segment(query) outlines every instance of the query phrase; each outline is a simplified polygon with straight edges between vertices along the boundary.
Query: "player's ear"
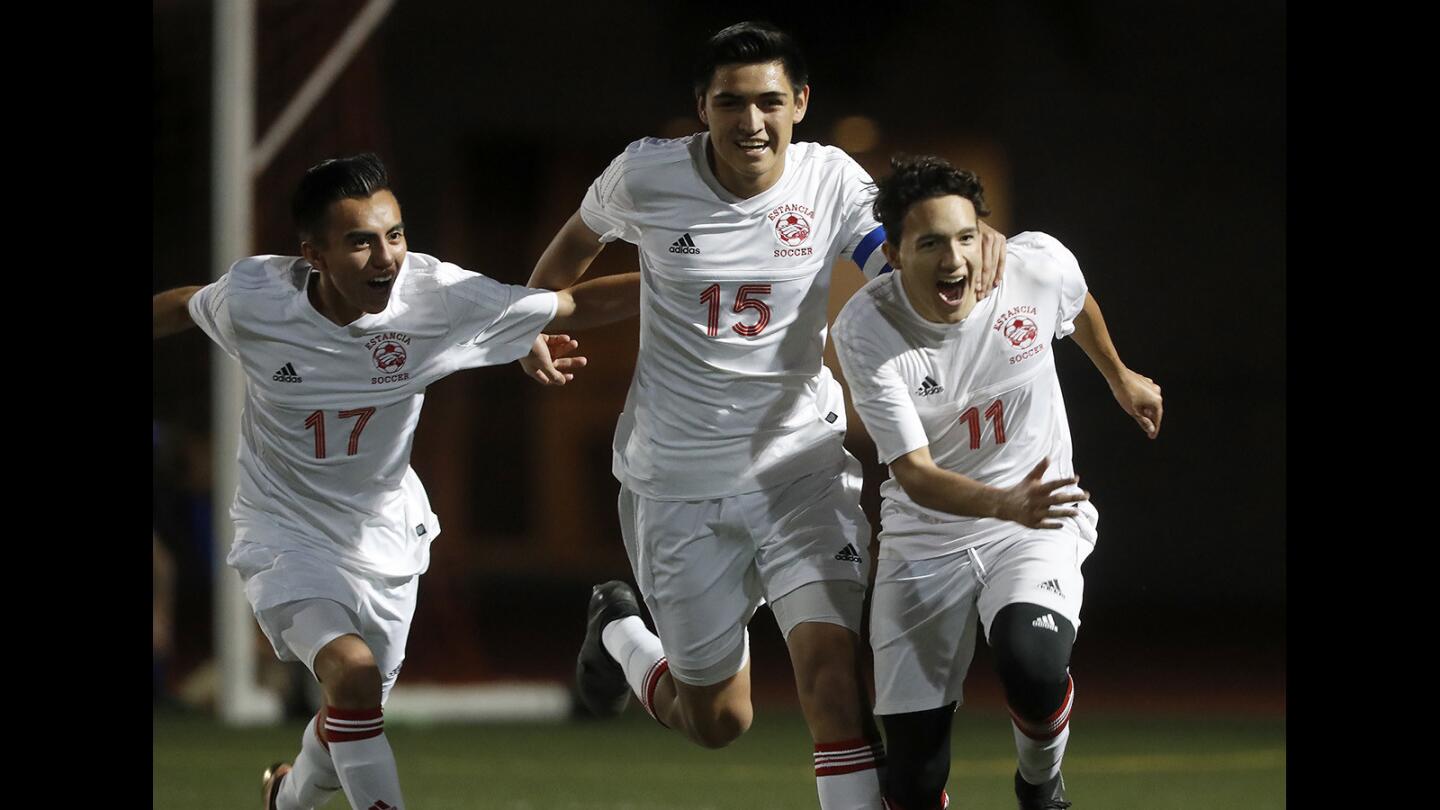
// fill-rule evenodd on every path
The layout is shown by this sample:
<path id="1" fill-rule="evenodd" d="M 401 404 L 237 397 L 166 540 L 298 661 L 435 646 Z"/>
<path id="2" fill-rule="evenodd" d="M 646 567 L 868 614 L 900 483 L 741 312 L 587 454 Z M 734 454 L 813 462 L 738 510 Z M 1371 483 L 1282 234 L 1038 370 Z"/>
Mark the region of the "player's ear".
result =
<path id="1" fill-rule="evenodd" d="M 314 244 L 308 240 L 304 240 L 301 244 L 301 250 L 302 256 L 310 265 L 318 270 L 324 270 L 324 260 L 323 256 Z"/>
<path id="2" fill-rule="evenodd" d="M 800 123 L 803 119 L 808 109 L 808 101 L 810 93 L 810 87 L 808 84 L 803 86 L 796 98 L 795 113 L 793 119 L 793 123 Z"/>
<path id="3" fill-rule="evenodd" d="M 705 99 L 704 95 L 698 95 L 696 98 L 696 102 L 697 114 L 701 122 L 707 126 L 709 125 L 707 112 L 705 106 Z"/>
<path id="4" fill-rule="evenodd" d="M 900 259 L 900 255 L 898 249 L 893 248 L 891 242 L 887 239 L 881 243 L 882 252 L 892 269 L 902 269 Z"/>

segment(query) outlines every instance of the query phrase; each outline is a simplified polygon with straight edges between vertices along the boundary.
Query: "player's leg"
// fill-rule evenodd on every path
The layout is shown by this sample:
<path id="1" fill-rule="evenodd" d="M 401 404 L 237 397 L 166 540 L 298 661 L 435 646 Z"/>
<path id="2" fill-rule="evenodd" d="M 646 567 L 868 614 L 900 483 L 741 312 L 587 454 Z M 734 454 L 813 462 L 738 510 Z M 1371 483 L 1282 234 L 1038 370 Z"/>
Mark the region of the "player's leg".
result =
<path id="1" fill-rule="evenodd" d="M 587 707 L 599 715 L 613 715 L 623 708 L 627 692 L 633 692 L 650 715 L 703 747 L 715 748 L 729 744 L 749 727 L 753 714 L 751 706 L 746 625 L 761 599 L 748 541 L 739 533 L 727 530 L 721 515 L 723 499 L 697 502 L 656 501 L 637 496 L 622 486 L 619 502 L 620 522 L 632 568 L 656 626 L 655 633 L 645 626 L 632 591 L 622 583 L 607 583 L 596 588 L 591 603 L 589 630 L 577 664 L 577 687 Z"/>
<path id="2" fill-rule="evenodd" d="M 756 560 L 770 604 L 787 643 L 796 680 L 797 692 L 812 738 L 817 790 L 823 810 L 879 807 L 880 803 L 879 767 L 884 761 L 883 746 L 871 712 L 868 691 L 861 671 L 864 659 L 860 630 L 869 566 L 865 556 L 870 540 L 870 526 L 859 506 L 860 469 L 851 457 L 847 468 L 832 474 L 810 474 L 780 487 L 739 497 L 753 537 L 761 538 Z"/>
<path id="3" fill-rule="evenodd" d="M 1070 733 L 1069 723 L 1074 700 L 1074 687 L 1068 665 L 1079 625 L 1084 583 L 1080 568 L 1094 543 L 1071 524 L 1062 529 L 1028 532 L 1020 537 L 987 546 L 980 554 L 988 572 L 979 603 L 987 640 L 995 654 L 997 670 L 1005 690 L 1019 764 L 1014 785 L 1022 808 L 1039 807 L 1064 800 L 1065 791 L 1061 768 Z"/>
<path id="4" fill-rule="evenodd" d="M 964 551 L 933 558 L 912 560 L 882 558 L 877 562 L 870 618 L 870 641 L 874 654 L 876 712 L 886 731 L 887 758 L 883 784 L 885 798 L 891 810 L 938 810 L 949 805 L 945 789 L 949 768 L 949 737 L 955 709 L 963 700 L 963 682 L 971 662 L 978 633 L 976 602 L 979 585 L 973 556 Z M 891 531 L 891 516 L 886 516 L 886 531 Z"/>
<path id="5" fill-rule="evenodd" d="M 371 647 L 358 635 L 346 634 L 330 642 L 316 656 L 313 670 L 321 685 L 325 700 L 323 734 L 340 781 L 353 807 L 402 807 L 399 779 L 393 752 L 384 731 L 382 704 L 382 674 Z"/>
<path id="6" fill-rule="evenodd" d="M 887 739 L 887 764 L 884 780 L 884 796 L 887 810 L 942 810 L 949 805 L 945 789 L 950 767 L 950 738 L 956 703 L 950 703 L 940 708 L 881 716 Z"/>
<path id="7" fill-rule="evenodd" d="M 398 676 L 418 588 L 418 577 L 378 581 L 345 573 L 332 564 L 303 554 L 285 553 L 264 564 L 259 571 L 237 565 L 247 580 L 247 596 L 262 606 L 277 593 L 300 594 L 309 597 L 260 608 L 255 615 L 281 660 L 302 660 L 320 682 L 325 705 L 303 732 L 301 750 L 292 770 L 267 784 L 267 805 L 286 810 L 323 806 L 342 785 L 357 807 L 403 807 L 392 753 L 384 735 L 380 708 Z M 374 795 L 367 802 L 358 803 L 361 795 Z"/>

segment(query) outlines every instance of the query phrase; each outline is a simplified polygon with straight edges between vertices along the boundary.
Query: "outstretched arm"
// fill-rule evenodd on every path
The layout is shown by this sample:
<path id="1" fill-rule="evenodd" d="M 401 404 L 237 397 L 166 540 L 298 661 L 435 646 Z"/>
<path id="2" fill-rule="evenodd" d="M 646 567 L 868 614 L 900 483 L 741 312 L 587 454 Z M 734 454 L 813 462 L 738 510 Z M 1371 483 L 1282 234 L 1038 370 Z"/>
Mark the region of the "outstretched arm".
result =
<path id="1" fill-rule="evenodd" d="M 1041 478 L 1049 463 L 1048 458 L 1039 462 L 1023 480 L 1009 488 L 994 487 L 937 466 L 925 446 L 895 459 L 890 465 L 891 472 L 904 490 L 916 503 L 927 508 L 962 516 L 999 518 L 1016 522 L 1031 528 L 1060 528 L 1058 518 L 1078 515 L 1078 510 L 1068 504 L 1089 499 L 1088 493 L 1062 494 L 1058 490 L 1078 483 L 1078 476 L 1041 482 Z"/>
<path id="2" fill-rule="evenodd" d="M 180 332 L 192 328 L 195 324 L 188 311 L 188 303 L 191 297 L 203 287 L 191 286 L 168 290 L 152 296 L 152 340 Z"/>
<path id="3" fill-rule="evenodd" d="M 585 272 L 604 247 L 599 235 L 588 227 L 577 210 L 554 237 L 538 261 L 527 284 L 531 287 L 561 291 L 556 317 L 546 328 L 558 331 L 601 325 L 636 316 L 639 308 L 638 273 L 596 279 L 568 290 Z M 519 361 L 527 376 L 545 385 L 562 385 L 574 377 L 569 371 L 585 366 L 586 358 L 567 355 L 579 345 L 567 335 L 543 335 L 538 336 L 530 354 Z"/>
<path id="4" fill-rule="evenodd" d="M 1163 413 L 1161 389 L 1152 379 L 1129 369 L 1122 363 L 1114 346 L 1096 300 L 1087 292 L 1083 309 L 1075 319 L 1074 338 L 1106 380 L 1113 394 L 1123 410 L 1133 418 L 1150 439 L 1154 439 L 1158 434 Z"/>

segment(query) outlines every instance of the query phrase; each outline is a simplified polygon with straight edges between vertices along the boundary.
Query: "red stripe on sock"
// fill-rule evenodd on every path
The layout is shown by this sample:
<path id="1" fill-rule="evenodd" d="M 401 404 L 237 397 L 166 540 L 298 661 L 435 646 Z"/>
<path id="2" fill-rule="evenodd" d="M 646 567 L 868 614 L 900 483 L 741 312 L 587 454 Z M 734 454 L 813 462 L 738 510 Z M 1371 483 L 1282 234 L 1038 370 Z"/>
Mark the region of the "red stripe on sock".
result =
<path id="1" fill-rule="evenodd" d="M 1067 676 L 1067 689 L 1061 705 L 1058 709 L 1042 721 L 1035 723 L 1028 721 L 1021 717 L 1012 709 L 1006 706 L 1017 728 L 1029 738 L 1039 741 L 1054 739 L 1068 724 L 1070 712 L 1073 705 L 1073 677 Z"/>
<path id="2" fill-rule="evenodd" d="M 824 743 L 816 743 L 814 749 L 816 753 L 820 753 L 850 750 L 865 747 L 874 747 L 875 743 L 871 741 L 860 738 L 855 738 L 836 742 Z"/>
<path id="3" fill-rule="evenodd" d="M 357 732 L 337 732 L 332 728 L 327 730 L 327 735 L 331 743 L 337 743 L 358 741 L 378 737 L 384 733 L 383 726 L 371 729 Z"/>
<path id="4" fill-rule="evenodd" d="M 329 744 L 326 738 L 325 731 L 326 708 L 322 707 L 316 714 L 315 736 L 324 749 L 329 752 Z"/>
<path id="5" fill-rule="evenodd" d="M 653 708 L 654 696 L 659 680 L 669 669 L 668 658 L 661 658 L 652 668 L 646 679 L 644 693 L 642 701 L 642 706 L 650 716 L 663 726 L 668 727 L 657 715 Z"/>
<path id="6" fill-rule="evenodd" d="M 326 705 L 323 710 L 325 714 L 323 739 L 330 743 L 359 741 L 376 737 L 384 733 L 382 708 L 378 706 L 362 709 L 344 709 Z M 351 721 L 343 724 L 330 721 Z"/>

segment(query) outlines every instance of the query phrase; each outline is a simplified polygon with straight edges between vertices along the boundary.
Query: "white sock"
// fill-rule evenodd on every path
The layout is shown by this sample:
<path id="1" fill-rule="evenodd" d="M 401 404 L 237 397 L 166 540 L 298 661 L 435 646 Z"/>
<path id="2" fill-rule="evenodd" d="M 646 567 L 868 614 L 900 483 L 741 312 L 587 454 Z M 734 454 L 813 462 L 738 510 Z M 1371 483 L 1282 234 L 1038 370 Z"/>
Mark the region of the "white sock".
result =
<path id="1" fill-rule="evenodd" d="M 302 736 L 302 746 L 290 773 L 283 778 L 277 798 L 277 810 L 313 810 L 325 804 L 341 786 L 330 755 L 318 737 L 317 722 L 320 714 L 310 720 Z"/>
<path id="2" fill-rule="evenodd" d="M 379 705 L 371 709 L 349 710 L 326 707 L 325 734 L 329 743 L 331 757 L 346 795 L 352 807 L 361 810 L 403 810 L 397 769 L 391 748 L 383 731 L 383 717 Z"/>
<path id="3" fill-rule="evenodd" d="M 883 745 L 877 741 L 873 743 L 857 738 L 853 740 L 816 744 L 814 756 L 817 791 L 821 810 L 874 810 L 882 807 L 881 788 L 877 767 L 883 760 Z"/>
<path id="4" fill-rule="evenodd" d="M 1017 750 L 1018 768 L 1023 779 L 1034 786 L 1047 782 L 1060 773 L 1062 760 L 1069 735 L 1069 718 L 1073 703 L 1073 678 L 1067 685 L 1066 693 L 1061 707 L 1049 717 L 1038 723 L 1027 722 L 1012 713 L 1012 730 Z"/>
<path id="5" fill-rule="evenodd" d="M 640 616 L 628 616 L 609 623 L 602 631 L 602 642 L 605 648 L 620 665 L 633 692 L 646 704 L 648 688 L 652 688 L 647 682 L 647 675 L 652 680 L 658 680 L 658 675 L 651 672 L 665 658 L 659 638 L 648 630 Z"/>

